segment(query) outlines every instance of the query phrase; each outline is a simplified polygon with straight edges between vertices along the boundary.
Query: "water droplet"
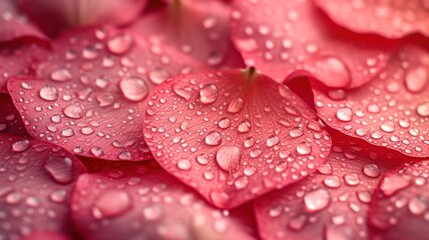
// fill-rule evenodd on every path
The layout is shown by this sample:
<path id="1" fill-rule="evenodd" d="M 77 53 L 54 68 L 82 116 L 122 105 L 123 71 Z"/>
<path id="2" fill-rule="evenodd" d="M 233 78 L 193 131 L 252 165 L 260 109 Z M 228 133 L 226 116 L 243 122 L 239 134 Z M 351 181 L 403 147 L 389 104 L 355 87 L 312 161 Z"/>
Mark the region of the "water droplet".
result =
<path id="1" fill-rule="evenodd" d="M 216 154 L 216 159 L 217 163 L 220 167 L 222 169 L 225 171 L 229 172 L 231 168 L 235 166 L 239 163 L 241 156 L 241 149 L 237 146 L 223 146 L 221 147 L 220 147 Z"/>
<path id="2" fill-rule="evenodd" d="M 50 156 L 46 162 L 44 166 L 45 170 L 51 175 L 53 179 L 59 183 L 63 184 L 67 184 L 73 181 L 73 162 L 70 158 L 66 157 L 64 157 Z"/>
<path id="3" fill-rule="evenodd" d="M 417 111 L 418 115 L 422 116 L 423 117 L 428 117 L 429 115 L 429 102 L 423 102 L 425 103 L 420 103 L 417 107 Z"/>
<path id="4" fill-rule="evenodd" d="M 190 170 L 192 166 L 190 161 L 186 159 L 181 159 L 183 160 L 179 160 L 177 163 L 177 167 L 181 170 L 185 170 L 184 171 Z"/>
<path id="5" fill-rule="evenodd" d="M 308 143 L 302 142 L 298 144 L 297 143 L 296 149 L 298 153 L 298 154 L 303 155 L 307 155 L 311 153 L 312 151 L 312 147 Z"/>
<path id="6" fill-rule="evenodd" d="M 278 144 L 280 141 L 278 137 L 273 135 L 273 136 L 268 137 L 266 141 L 266 143 L 268 147 L 272 147 Z"/>
<path id="7" fill-rule="evenodd" d="M 78 102 L 75 103 L 67 106 L 63 109 L 63 113 L 68 117 L 71 118 L 78 119 L 83 117 L 83 106 Z"/>
<path id="8" fill-rule="evenodd" d="M 43 99 L 49 101 L 53 101 L 57 99 L 58 97 L 58 92 L 56 87 L 50 86 L 45 86 L 41 88 L 39 92 L 39 96 Z"/>
<path id="9" fill-rule="evenodd" d="M 192 93 L 192 88 L 185 86 L 183 86 L 179 84 L 174 84 L 172 87 L 174 92 L 179 96 L 183 98 L 188 101 L 189 100 L 191 99 Z"/>
<path id="10" fill-rule="evenodd" d="M 394 131 L 395 129 L 394 127 L 394 123 L 393 122 L 387 121 L 388 122 L 383 122 L 380 126 L 380 128 L 384 131 L 389 133 Z"/>
<path id="11" fill-rule="evenodd" d="M 341 184 L 340 180 L 338 176 L 329 176 L 325 177 L 323 182 L 327 187 L 332 188 L 337 188 L 341 186 Z"/>
<path id="12" fill-rule="evenodd" d="M 122 92 L 122 93 L 128 100 L 133 101 L 140 101 L 144 99 L 148 94 L 148 88 L 146 82 L 142 79 L 138 77 L 132 76 L 134 77 L 128 77 L 121 79 L 120 84 L 119 82 L 119 87 Z"/>
<path id="13" fill-rule="evenodd" d="M 24 140 L 17 141 L 12 144 L 12 151 L 17 152 L 22 152 L 26 150 L 30 147 L 30 141 L 26 139 Z"/>
<path id="14" fill-rule="evenodd" d="M 143 215 L 145 219 L 151 221 L 158 220 L 163 214 L 163 209 L 160 205 L 156 204 L 152 204 L 154 205 L 151 205 L 144 207 L 143 211 Z"/>
<path id="15" fill-rule="evenodd" d="M 71 80 L 73 77 L 69 70 L 65 69 L 57 69 L 51 73 L 51 78 L 52 80 L 62 82 Z"/>
<path id="16" fill-rule="evenodd" d="M 209 160 L 208 155 L 206 154 L 199 154 L 197 157 L 197 162 L 203 165 L 204 165 L 208 164 Z"/>
<path id="17" fill-rule="evenodd" d="M 386 196 L 390 196 L 403 189 L 404 189 L 410 185 L 411 183 L 409 176 L 405 175 L 390 175 L 385 177 L 384 178 L 380 184 L 380 188 L 382 191 Z"/>
<path id="18" fill-rule="evenodd" d="M 429 78 L 429 75 L 427 71 L 424 67 L 415 67 L 410 69 L 407 73 L 405 77 L 405 83 L 406 87 L 409 91 L 414 93 L 416 92 L 420 92 L 425 89 L 426 86 Z"/>
<path id="19" fill-rule="evenodd" d="M 201 88 L 200 93 L 200 102 L 204 104 L 208 104 L 212 103 L 216 101 L 218 97 L 218 90 L 215 84 L 208 84 Z"/>
<path id="20" fill-rule="evenodd" d="M 368 164 L 364 166 L 363 171 L 364 174 L 369 177 L 376 178 L 380 176 L 381 172 L 380 168 L 375 164 Z"/>
<path id="21" fill-rule="evenodd" d="M 409 207 L 410 212 L 416 215 L 417 215 L 421 214 L 425 212 L 427 208 L 427 204 L 425 200 L 419 197 L 415 197 L 411 198 L 408 204 L 408 209 Z"/>
<path id="22" fill-rule="evenodd" d="M 103 149 L 99 147 L 95 146 L 97 147 L 92 147 L 90 151 L 91 151 L 91 155 L 92 153 L 95 157 L 99 157 L 103 155 L 104 153 Z"/>
<path id="23" fill-rule="evenodd" d="M 162 68 L 157 68 L 155 69 L 149 73 L 149 78 L 153 83 L 157 85 L 161 83 L 165 80 L 170 77 L 170 74 L 166 69 Z"/>
<path id="24" fill-rule="evenodd" d="M 289 134 L 292 138 L 296 138 L 302 136 L 304 133 L 302 129 L 303 128 L 296 127 L 292 129 Z"/>
<path id="25" fill-rule="evenodd" d="M 347 184 L 353 186 L 355 186 L 359 184 L 360 183 L 360 179 L 358 174 L 354 173 L 350 174 L 348 174 L 344 175 L 344 179 Z"/>
<path id="26" fill-rule="evenodd" d="M 229 128 L 231 125 L 231 120 L 228 118 L 221 118 L 219 121 L 218 126 L 223 129 Z"/>
<path id="27" fill-rule="evenodd" d="M 237 113 L 241 111 L 244 105 L 244 100 L 241 98 L 240 97 L 233 99 L 229 104 L 227 110 L 230 113 Z"/>
<path id="28" fill-rule="evenodd" d="M 96 218 L 100 219 L 101 218 L 111 218 L 119 216 L 130 210 L 132 206 L 132 202 L 131 198 L 127 192 L 120 190 L 109 190 L 101 195 L 94 203 L 94 208 L 93 212 Z"/>
<path id="29" fill-rule="evenodd" d="M 222 141 L 222 138 L 219 132 L 213 131 L 209 133 L 208 133 L 206 137 L 205 138 L 205 142 L 207 145 L 214 146 L 220 145 Z"/>
<path id="30" fill-rule="evenodd" d="M 244 144 L 245 147 L 248 148 L 252 147 L 255 143 L 255 141 L 253 137 L 249 137 L 245 139 Z"/>
<path id="31" fill-rule="evenodd" d="M 245 120 L 241 122 L 240 122 L 238 126 L 238 131 L 242 133 L 246 133 L 250 131 L 251 127 L 251 125 L 250 121 L 246 120 Z"/>
<path id="32" fill-rule="evenodd" d="M 66 128 L 61 131 L 62 136 L 67 137 L 75 136 L 74 135 L 75 133 L 73 129 L 69 127 Z"/>
<path id="33" fill-rule="evenodd" d="M 111 53 L 116 54 L 123 54 L 129 51 L 133 45 L 134 41 L 133 42 L 133 37 L 129 34 L 125 32 L 121 32 L 110 38 L 107 43 L 107 47 Z"/>
<path id="34" fill-rule="evenodd" d="M 351 109 L 347 107 L 341 107 L 343 108 L 339 108 L 336 113 L 336 117 L 341 121 L 346 122 L 351 121 L 353 116 L 353 113 Z"/>
<path id="35" fill-rule="evenodd" d="M 328 191 L 324 189 L 318 189 L 306 193 L 304 196 L 304 202 L 307 209 L 311 212 L 313 212 L 321 210 L 328 206 L 330 202 L 330 195 Z"/>
<path id="36" fill-rule="evenodd" d="M 318 78 L 326 85 L 330 87 L 335 87 L 339 88 L 341 87 L 345 87 L 349 85 L 351 81 L 350 75 L 345 63 L 341 60 L 337 58 L 333 57 L 323 57 L 316 61 L 314 65 L 316 73 L 321 72 L 326 76 L 330 76 L 328 79 L 323 77 Z"/>
<path id="37" fill-rule="evenodd" d="M 235 180 L 234 185 L 238 190 L 246 188 L 249 183 L 249 178 L 246 176 L 241 176 L 239 177 Z"/>

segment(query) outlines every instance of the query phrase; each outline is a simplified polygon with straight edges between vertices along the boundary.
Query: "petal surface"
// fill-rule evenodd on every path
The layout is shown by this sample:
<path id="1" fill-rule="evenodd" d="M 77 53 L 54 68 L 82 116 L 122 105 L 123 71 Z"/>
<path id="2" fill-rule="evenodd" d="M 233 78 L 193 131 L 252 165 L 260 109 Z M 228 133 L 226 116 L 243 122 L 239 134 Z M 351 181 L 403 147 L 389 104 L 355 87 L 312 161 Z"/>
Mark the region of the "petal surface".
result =
<path id="1" fill-rule="evenodd" d="M 14 105 L 12 100 L 9 95 L 0 93 L 0 132 L 1 134 L 5 133 L 18 136 L 23 136 L 27 135 L 27 130 L 26 132 L 25 126 L 19 114 Z"/>
<path id="2" fill-rule="evenodd" d="M 216 239 L 253 239 L 240 224 L 220 210 L 215 209 L 202 200 L 199 196 L 189 188 L 182 184 L 162 169 L 154 162 L 143 164 L 125 164 L 116 167 L 106 168 L 95 174 L 84 174 L 79 177 L 72 205 L 73 219 L 80 233 L 87 239 Z"/>
<path id="3" fill-rule="evenodd" d="M 400 38 L 406 35 L 417 32 L 429 37 L 429 1 L 425 0 L 405 0 L 385 1 L 371 0 L 353 1 L 331 0 L 315 0 L 316 4 L 322 9 L 337 23 L 351 30 L 362 33 L 375 33 L 390 38 Z"/>
<path id="4" fill-rule="evenodd" d="M 119 31 L 88 28 L 69 31 L 54 42 L 54 53 L 37 67 L 37 78 L 25 80 L 17 79 L 10 81 L 8 87 L 17 108 L 22 116 L 30 133 L 33 137 L 60 145 L 76 154 L 112 160 L 140 160 L 151 159 L 151 155 L 143 139 L 143 116 L 146 106 L 147 97 L 153 87 L 172 75 L 190 71 L 199 65 L 179 52 L 162 45 L 155 39 L 135 38 L 131 33 Z"/>
<path id="5" fill-rule="evenodd" d="M 386 68 L 369 83 L 360 87 L 352 89 L 327 89 L 319 84 L 313 87 L 314 99 L 318 114 L 328 125 L 348 135 L 366 140 L 372 144 L 396 150 L 406 155 L 417 157 L 429 157 L 429 52 L 425 50 L 412 45 L 407 45 L 402 47 L 391 60 Z"/>
<path id="6" fill-rule="evenodd" d="M 157 87 L 151 96 L 146 113 L 144 132 L 145 138 L 155 158 L 163 168 L 197 191 L 211 203 L 220 208 L 232 208 L 276 188 L 282 187 L 304 177 L 317 168 L 329 154 L 331 143 L 330 138 L 318 121 L 317 117 L 309 107 L 286 87 L 263 75 L 259 75 L 252 68 L 245 70 L 234 70 L 184 75 L 173 78 Z"/>
<path id="7" fill-rule="evenodd" d="M 351 138 L 342 136 L 338 137 L 333 136 L 334 147 L 326 162 L 314 173 L 300 181 L 275 192 L 269 193 L 255 201 L 255 212 L 261 236 L 264 239 L 369 239 L 369 230 L 367 226 L 367 213 L 373 192 L 381 178 L 381 174 L 399 164 L 396 157 L 400 154 L 390 155 L 384 153 L 382 148 L 375 148 L 368 143 L 358 144 Z"/>
<path id="8" fill-rule="evenodd" d="M 361 85 L 367 82 L 378 72 L 383 68 L 388 60 L 394 44 L 380 37 L 359 35 L 334 25 L 328 18 L 315 7 L 311 0 L 298 1 L 268 0 L 255 1 L 249 0 L 238 0 L 233 2 L 232 20 L 231 24 L 233 40 L 248 66 L 254 66 L 277 81 L 282 82 L 298 75 L 310 75 L 329 86 L 334 87 L 352 87 Z"/>
<path id="9" fill-rule="evenodd" d="M 179 1 L 168 1 L 168 5 L 165 9 L 145 15 L 130 28 L 142 36 L 153 35 L 158 37 L 168 45 L 173 46 L 187 54 L 212 67 L 221 68 L 240 68 L 245 66 L 240 55 L 233 45 L 230 39 L 229 14 L 230 6 L 222 1 L 214 0 L 181 0 Z"/>
<path id="10" fill-rule="evenodd" d="M 49 232 L 53 235 L 60 236 L 71 231 L 69 216 L 70 212 L 69 207 L 71 196 L 71 191 L 74 186 L 74 182 L 79 174 L 85 172 L 85 168 L 73 155 L 62 149 L 54 145 L 36 140 L 0 134 L 0 150 L 1 154 L 0 165 L 0 238 L 5 239 L 18 239 L 33 235 L 39 232 Z"/>
<path id="11" fill-rule="evenodd" d="M 369 223 L 373 230 L 373 235 L 374 239 L 393 239 L 391 240 L 408 239 L 420 240 L 427 239 L 429 232 L 427 227 L 429 213 L 428 209 L 429 201 L 429 182 L 428 178 L 429 166 L 429 159 L 412 163 L 408 163 L 397 169 L 384 175 L 375 193 L 371 206 L 369 217 Z"/>

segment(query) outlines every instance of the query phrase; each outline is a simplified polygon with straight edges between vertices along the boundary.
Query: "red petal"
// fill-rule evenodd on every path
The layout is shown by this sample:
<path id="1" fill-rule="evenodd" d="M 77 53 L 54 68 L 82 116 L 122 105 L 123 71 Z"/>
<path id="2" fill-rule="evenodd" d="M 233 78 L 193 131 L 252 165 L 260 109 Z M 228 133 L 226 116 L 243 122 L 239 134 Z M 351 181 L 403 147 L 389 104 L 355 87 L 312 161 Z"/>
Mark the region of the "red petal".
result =
<path id="1" fill-rule="evenodd" d="M 18 136 L 23 136 L 27 135 L 27 132 L 24 125 L 18 112 L 13 104 L 12 100 L 9 95 L 0 93 L 0 133 L 5 133 Z"/>
<path id="2" fill-rule="evenodd" d="M 352 30 L 362 33 L 375 33 L 390 38 L 399 38 L 412 33 L 419 32 L 429 37 L 429 2 L 426 0 L 376 1 L 372 0 L 348 1 L 338 0 L 315 0 L 316 4 L 328 14 L 335 22 Z"/>
<path id="3" fill-rule="evenodd" d="M 393 168 L 397 163 L 396 158 L 399 154 L 387 157 L 383 153 L 383 148 L 376 149 L 368 144 L 360 145 L 353 143 L 353 139 L 333 136 L 333 141 L 337 143 L 324 165 L 319 167 L 318 171 L 305 179 L 283 189 L 268 194 L 255 201 L 255 211 L 260 232 L 262 239 L 369 239 L 369 232 L 366 222 L 367 213 L 373 192 L 380 180 L 380 175 L 387 170 Z M 343 138 L 345 142 L 338 142 Z"/>
<path id="4" fill-rule="evenodd" d="M 83 165 L 69 153 L 58 147 L 53 145 L 35 140 L 12 136 L 0 135 L 0 151 L 2 155 L 0 162 L 0 235 L 5 239 L 19 239 L 25 236 L 42 232 L 51 232 L 51 235 L 57 233 L 65 233 L 70 231 L 69 210 L 70 192 L 74 186 L 73 182 L 78 175 L 85 171 Z"/>
<path id="5" fill-rule="evenodd" d="M 384 67 L 392 49 L 392 43 L 376 36 L 361 36 L 335 26 L 321 13 L 313 5 L 312 1 L 296 1 L 270 0 L 260 1 L 244 0 L 233 2 L 232 21 L 232 33 L 235 44 L 243 56 L 247 65 L 256 67 L 277 81 L 282 82 L 294 73 L 300 75 L 312 75 L 327 85 L 334 87 L 352 87 L 361 85 L 367 82 Z"/>
<path id="6" fill-rule="evenodd" d="M 232 208 L 276 188 L 285 186 L 302 178 L 317 167 L 327 155 L 330 149 L 330 138 L 318 122 L 317 118 L 311 109 L 286 87 L 277 83 L 265 76 L 256 74 L 252 68 L 245 71 L 237 70 L 179 76 L 164 83 L 154 90 L 146 114 L 144 131 L 146 140 L 156 159 L 166 170 L 197 190 L 210 202 L 221 208 Z"/>
<path id="7" fill-rule="evenodd" d="M 0 42 L 9 41 L 22 37 L 27 36 L 42 38 L 46 38 L 38 29 L 28 22 L 26 18 L 18 13 L 15 6 L 15 2 L 12 0 L 2 0 L 0 3 Z"/>
<path id="8" fill-rule="evenodd" d="M 386 68 L 369 83 L 358 88 L 347 90 L 328 90 L 321 86 L 316 86 L 313 91 L 315 96 L 315 104 L 320 117 L 330 126 L 350 136 L 361 138 L 375 145 L 397 150 L 407 155 L 417 157 L 429 157 L 429 97 L 428 93 L 429 87 L 429 53 L 419 48 L 411 46 L 403 46 L 391 60 Z"/>
<path id="9" fill-rule="evenodd" d="M 199 64 L 173 49 L 161 45 L 154 39 L 134 38 L 130 33 L 89 29 L 83 29 L 67 32 L 54 43 L 54 54 L 38 68 L 38 77 L 44 80 L 19 80 L 9 81 L 9 89 L 15 104 L 26 122 L 27 129 L 33 137 L 58 144 L 79 155 L 115 160 L 141 160 L 150 159 L 151 155 L 143 139 L 142 132 L 143 116 L 146 106 L 147 96 L 154 86 L 168 77 L 183 72 L 189 72 L 194 67 L 198 68 Z"/>
<path id="10" fill-rule="evenodd" d="M 408 163 L 396 170 L 384 175 L 375 193 L 371 206 L 369 217 L 369 222 L 374 229 L 374 239 L 418 239 L 426 239 L 429 234 L 429 229 L 427 228 L 429 199 L 429 182 L 428 178 L 429 164 L 429 160 L 413 163 Z"/>
<path id="11" fill-rule="evenodd" d="M 243 60 L 240 55 L 234 47 L 230 39 L 229 22 L 229 14 L 230 6 L 218 0 L 207 0 L 203 1 L 197 0 L 183 0 L 179 1 L 169 1 L 169 5 L 166 9 L 143 16 L 140 20 L 133 25 L 132 29 L 142 36 L 154 35 L 160 38 L 166 45 L 173 46 L 210 66 L 220 68 L 240 68 L 244 66 Z"/>
<path id="12" fill-rule="evenodd" d="M 226 217 L 225 212 L 212 208 L 187 187 L 181 184 L 153 162 L 151 163 L 135 165 L 125 164 L 119 168 L 105 169 L 101 172 L 96 174 L 85 174 L 80 177 L 72 201 L 73 219 L 80 233 L 87 239 L 241 239 L 252 239 L 243 229 L 243 228 L 230 217 Z"/>
<path id="13" fill-rule="evenodd" d="M 100 25 L 113 24 L 118 25 L 127 23 L 135 19 L 140 13 L 146 4 L 148 0 L 54 0 L 15 0 L 18 7 L 34 22 L 50 35 L 55 35 L 69 26 L 84 25 Z"/>

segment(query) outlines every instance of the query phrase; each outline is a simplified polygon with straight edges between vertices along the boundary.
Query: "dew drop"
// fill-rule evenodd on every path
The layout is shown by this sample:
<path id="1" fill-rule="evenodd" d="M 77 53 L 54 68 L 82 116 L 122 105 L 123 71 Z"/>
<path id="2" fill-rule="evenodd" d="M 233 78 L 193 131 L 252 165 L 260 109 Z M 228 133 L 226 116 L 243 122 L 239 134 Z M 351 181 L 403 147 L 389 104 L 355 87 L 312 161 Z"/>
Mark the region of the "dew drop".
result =
<path id="1" fill-rule="evenodd" d="M 70 158 L 66 157 L 62 157 L 50 156 L 46 162 L 44 166 L 44 168 L 52 177 L 56 182 L 63 184 L 67 184 L 73 181 L 73 162 Z"/>
<path id="2" fill-rule="evenodd" d="M 229 172 L 232 167 L 238 165 L 239 161 L 241 157 L 241 149 L 237 146 L 232 145 L 234 146 L 224 146 L 220 147 L 216 154 L 216 161 L 222 170 Z"/>
<path id="3" fill-rule="evenodd" d="M 298 154 L 303 155 L 307 155 L 311 153 L 312 152 L 312 148 L 311 145 L 308 144 L 304 142 L 302 142 L 297 144 L 296 149 L 298 153 Z"/>
<path id="4" fill-rule="evenodd" d="M 394 123 L 389 121 L 385 122 L 383 122 L 380 126 L 380 128 L 384 131 L 388 133 L 393 132 L 395 130 L 394 125 Z"/>
<path id="5" fill-rule="evenodd" d="M 330 202 L 330 195 L 328 191 L 324 189 L 318 189 L 306 193 L 304 196 L 304 202 L 307 209 L 311 212 L 313 212 L 321 210 L 328 206 Z"/>
<path id="6" fill-rule="evenodd" d="M 62 82 L 71 80 L 73 77 L 69 70 L 65 69 L 57 69 L 51 73 L 51 79 L 55 81 Z"/>
<path id="7" fill-rule="evenodd" d="M 209 84 L 207 85 L 206 85 L 200 89 L 200 102 L 204 104 L 208 104 L 212 103 L 216 101 L 218 97 L 218 90 L 215 84 Z"/>
<path id="8" fill-rule="evenodd" d="M 386 176 L 382 181 L 380 185 L 380 188 L 382 191 L 386 196 L 390 196 L 401 190 L 406 188 L 407 187 L 411 184 L 411 181 L 409 177 L 405 175 L 389 175 L 391 176 Z"/>
<path id="9" fill-rule="evenodd" d="M 273 135 L 273 136 L 268 137 L 266 141 L 266 143 L 268 147 L 272 147 L 278 144 L 279 144 L 280 141 L 278 137 Z"/>
<path id="10" fill-rule="evenodd" d="M 251 125 L 250 121 L 246 120 L 242 121 L 241 123 L 239 123 L 238 127 L 238 131 L 241 133 L 246 133 L 250 131 L 251 127 Z"/>
<path id="11" fill-rule="evenodd" d="M 12 144 L 12 151 L 17 152 L 22 152 L 26 150 L 30 147 L 30 141 L 26 139 L 24 140 L 17 141 Z"/>
<path id="12" fill-rule="evenodd" d="M 324 77 L 319 78 L 324 84 L 330 87 L 337 87 L 335 88 L 345 87 L 349 85 L 351 81 L 350 75 L 345 63 L 341 60 L 337 58 L 333 57 L 323 57 L 316 61 L 314 66 L 316 72 L 322 72 L 326 76 L 330 76 L 328 79 Z"/>
<path id="13" fill-rule="evenodd" d="M 152 204 L 154 205 L 151 205 L 144 207 L 143 211 L 143 215 L 146 220 L 151 221 L 158 220 L 163 214 L 163 209 L 160 205 L 156 204 Z"/>
<path id="14" fill-rule="evenodd" d="M 302 129 L 302 128 L 295 127 L 297 128 L 293 128 L 290 132 L 290 134 L 289 132 L 290 137 L 295 138 L 297 138 L 303 135 L 304 133 Z"/>
<path id="15" fill-rule="evenodd" d="M 240 190 L 246 188 L 248 186 L 249 182 L 249 178 L 246 176 L 243 176 L 239 177 L 235 180 L 234 185 L 236 188 L 236 189 Z"/>
<path id="16" fill-rule="evenodd" d="M 121 79 L 120 84 L 119 82 L 119 87 L 122 93 L 128 100 L 133 101 L 140 101 L 144 99 L 148 94 L 148 88 L 146 83 L 143 79 L 133 76 L 135 77 L 128 77 Z"/>
<path id="17" fill-rule="evenodd" d="M 213 132 L 208 133 L 205 138 L 205 143 L 210 146 L 216 146 L 221 144 L 222 140 L 222 138 L 219 132 L 215 131 L 211 131 Z"/>
<path id="18" fill-rule="evenodd" d="M 420 92 L 425 89 L 426 86 L 429 78 L 429 75 L 426 69 L 422 67 L 415 67 L 410 69 L 407 73 L 405 77 L 405 83 L 406 87 L 411 93 Z"/>
<path id="19" fill-rule="evenodd" d="M 231 120 L 228 118 L 221 118 L 218 123 L 218 126 L 223 129 L 229 128 L 231 125 Z"/>
<path id="20" fill-rule="evenodd" d="M 78 119 L 83 117 L 83 106 L 78 102 L 75 103 L 67 106 L 63 109 L 64 116 L 65 115 L 70 118 Z"/>
<path id="21" fill-rule="evenodd" d="M 419 115 L 423 117 L 429 117 L 429 102 L 423 102 L 425 103 L 421 103 L 418 105 L 416 110 L 418 114 Z"/>
<path id="22" fill-rule="evenodd" d="M 177 167 L 181 170 L 187 171 L 190 170 L 192 166 L 190 161 L 186 159 L 181 159 L 183 160 L 179 160 L 177 163 Z"/>
<path id="23" fill-rule="evenodd" d="M 244 100 L 241 98 L 239 97 L 232 100 L 231 101 L 228 106 L 227 111 L 230 113 L 236 113 L 240 112 L 243 108 L 244 104 Z"/>
<path id="24" fill-rule="evenodd" d="M 125 32 L 121 32 L 110 38 L 107 42 L 107 47 L 110 52 L 114 54 L 123 54 L 129 51 L 133 45 L 134 41 L 132 36 L 129 34 Z"/>
<path id="25" fill-rule="evenodd" d="M 166 69 L 162 68 L 157 68 L 155 69 L 149 73 L 149 78 L 153 83 L 157 85 L 161 83 L 165 80 L 170 77 L 170 74 Z"/>
<path id="26" fill-rule="evenodd" d="M 41 88 L 39 92 L 39 96 L 43 99 L 49 101 L 53 101 L 57 99 L 58 97 L 58 92 L 56 87 L 50 86 L 45 86 Z"/>
<path id="27" fill-rule="evenodd" d="M 376 178 L 380 176 L 381 172 L 379 167 L 375 164 L 368 164 L 364 166 L 363 171 L 364 174 L 369 177 Z"/>
<path id="28" fill-rule="evenodd" d="M 414 197 L 412 198 L 411 198 L 408 204 L 408 209 L 409 207 L 410 212 L 416 215 L 419 215 L 425 212 L 427 208 L 427 204 L 425 200 L 418 197 Z"/>
<path id="29" fill-rule="evenodd" d="M 183 86 L 179 84 L 174 84 L 172 87 L 174 92 L 179 96 L 188 101 L 189 100 L 191 99 L 192 93 L 192 88 Z"/>
<path id="30" fill-rule="evenodd" d="M 341 120 L 339 121 L 347 122 L 351 121 L 353 116 L 353 113 L 351 109 L 347 107 L 342 107 L 337 110 L 336 115 L 337 119 Z"/>
<path id="31" fill-rule="evenodd" d="M 95 211 L 92 212 L 97 213 L 95 217 L 98 218 L 111 218 L 116 217 L 122 215 L 128 211 L 132 208 L 132 202 L 131 198 L 127 192 L 120 190 L 111 190 L 104 193 L 95 201 L 94 206 Z"/>

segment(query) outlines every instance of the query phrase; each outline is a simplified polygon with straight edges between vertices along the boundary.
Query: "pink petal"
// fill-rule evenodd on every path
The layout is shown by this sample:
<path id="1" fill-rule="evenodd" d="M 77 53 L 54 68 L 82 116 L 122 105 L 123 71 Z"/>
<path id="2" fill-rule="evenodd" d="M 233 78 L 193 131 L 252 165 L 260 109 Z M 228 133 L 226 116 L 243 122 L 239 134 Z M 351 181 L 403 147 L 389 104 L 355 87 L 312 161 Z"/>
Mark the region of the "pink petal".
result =
<path id="1" fill-rule="evenodd" d="M 325 16 L 313 6 L 312 1 L 261 0 L 261 1 L 244 0 L 233 2 L 232 21 L 232 33 L 234 42 L 248 66 L 254 66 L 280 83 L 297 75 L 311 75 L 331 87 L 352 87 L 361 85 L 367 82 L 384 67 L 393 48 L 393 43 L 376 36 L 362 36 L 336 26 Z"/>
<path id="2" fill-rule="evenodd" d="M 369 216 L 369 222 L 373 228 L 373 233 L 374 239 L 414 239 L 412 240 L 427 239 L 429 232 L 427 227 L 429 212 L 428 214 L 429 198 L 429 182 L 428 178 L 429 160 L 425 159 L 424 161 L 404 164 L 400 169 L 385 174 L 374 194 Z"/>
<path id="3" fill-rule="evenodd" d="M 72 209 L 72 216 L 79 232 L 87 239 L 241 239 L 252 239 L 240 224 L 226 215 L 229 213 L 215 209 L 202 200 L 198 195 L 172 177 L 153 162 L 143 164 L 124 164 L 117 168 L 104 168 L 101 173 L 83 175 L 79 178 L 73 198 Z"/>
<path id="4" fill-rule="evenodd" d="M 19 239 L 26 236 L 30 236 L 39 232 L 50 232 L 55 235 L 59 235 L 70 231 L 69 212 L 70 192 L 74 186 L 73 182 L 78 175 L 86 170 L 81 163 L 69 153 L 58 147 L 50 144 L 31 139 L 27 139 L 20 137 L 10 136 L 2 134 L 0 137 L 0 151 L 2 155 L 0 162 L 0 236 L 4 239 Z"/>
<path id="5" fill-rule="evenodd" d="M 316 4 L 322 9 L 337 23 L 354 31 L 362 33 L 375 33 L 388 38 L 399 38 L 412 33 L 418 32 L 429 37 L 429 1 L 425 0 L 412 0 L 386 1 L 366 0 L 354 1 L 332 0 L 315 0 Z"/>
<path id="6" fill-rule="evenodd" d="M 297 181 L 316 169 L 330 151 L 331 142 L 329 137 L 317 120 L 318 119 L 311 109 L 286 87 L 275 82 L 266 76 L 258 74 L 251 68 L 246 70 L 235 70 L 185 75 L 173 78 L 156 88 L 151 96 L 146 114 L 144 132 L 146 140 L 156 159 L 162 167 L 188 185 L 196 189 L 208 201 L 219 208 L 232 208 L 269 191 Z"/>
<path id="7" fill-rule="evenodd" d="M 399 154 L 386 155 L 383 148 L 376 148 L 366 143 L 356 144 L 351 137 L 333 136 L 333 140 L 336 144 L 324 165 L 318 168 L 318 171 L 312 174 L 303 180 L 277 191 L 268 194 L 255 201 L 255 211 L 260 232 L 262 239 L 369 239 L 369 230 L 366 223 L 367 213 L 372 194 L 381 178 L 381 174 L 398 164 L 397 158 Z"/>
<path id="8" fill-rule="evenodd" d="M 18 7 L 34 22 L 50 35 L 55 35 L 66 28 L 70 26 L 101 25 L 111 24 L 118 25 L 128 23 L 137 18 L 141 11 L 142 11 L 148 0 L 54 0 L 15 0 Z"/>
<path id="9" fill-rule="evenodd" d="M 26 136 L 27 132 L 20 116 L 18 112 L 13 104 L 12 100 L 9 95 L 0 93 L 0 133 L 4 134 L 5 133 L 18 136 Z"/>
<path id="10" fill-rule="evenodd" d="M 167 1 L 169 6 L 163 10 L 145 15 L 131 27 L 131 28 L 141 36 L 154 35 L 160 38 L 166 45 L 173 46 L 212 67 L 221 68 L 240 68 L 244 66 L 243 60 L 240 55 L 234 47 L 230 39 L 229 16 L 230 6 L 218 0 L 182 0 L 180 1 Z"/>
<path id="11" fill-rule="evenodd" d="M 41 38 L 43 39 L 46 38 L 43 33 L 42 33 L 26 19 L 26 17 L 20 14 L 17 10 L 15 4 L 14 0 L 0 0 L 0 42 L 10 41 L 22 37 L 27 36 Z"/>
<path id="12" fill-rule="evenodd" d="M 151 159 L 151 155 L 147 146 L 143 139 L 142 126 L 147 97 L 153 87 L 167 78 L 178 73 L 191 71 L 194 67 L 198 69 L 200 65 L 185 55 L 159 43 L 156 39 L 135 38 L 131 33 L 89 28 L 69 31 L 54 42 L 54 52 L 47 61 L 40 64 L 37 70 L 39 80 L 33 79 L 26 81 L 18 79 L 9 82 L 9 90 L 16 106 L 26 123 L 27 129 L 33 137 L 60 145 L 78 155 L 114 160 L 140 160 Z"/>
<path id="13" fill-rule="evenodd" d="M 330 126 L 348 135 L 366 140 L 372 144 L 397 150 L 406 155 L 417 157 L 429 157 L 429 97 L 428 93 L 429 89 L 429 53 L 423 49 L 408 45 L 401 48 L 391 60 L 385 69 L 369 83 L 358 88 L 346 90 L 340 89 L 327 89 L 322 86 L 315 86 L 314 91 L 316 107 L 320 117 Z"/>

